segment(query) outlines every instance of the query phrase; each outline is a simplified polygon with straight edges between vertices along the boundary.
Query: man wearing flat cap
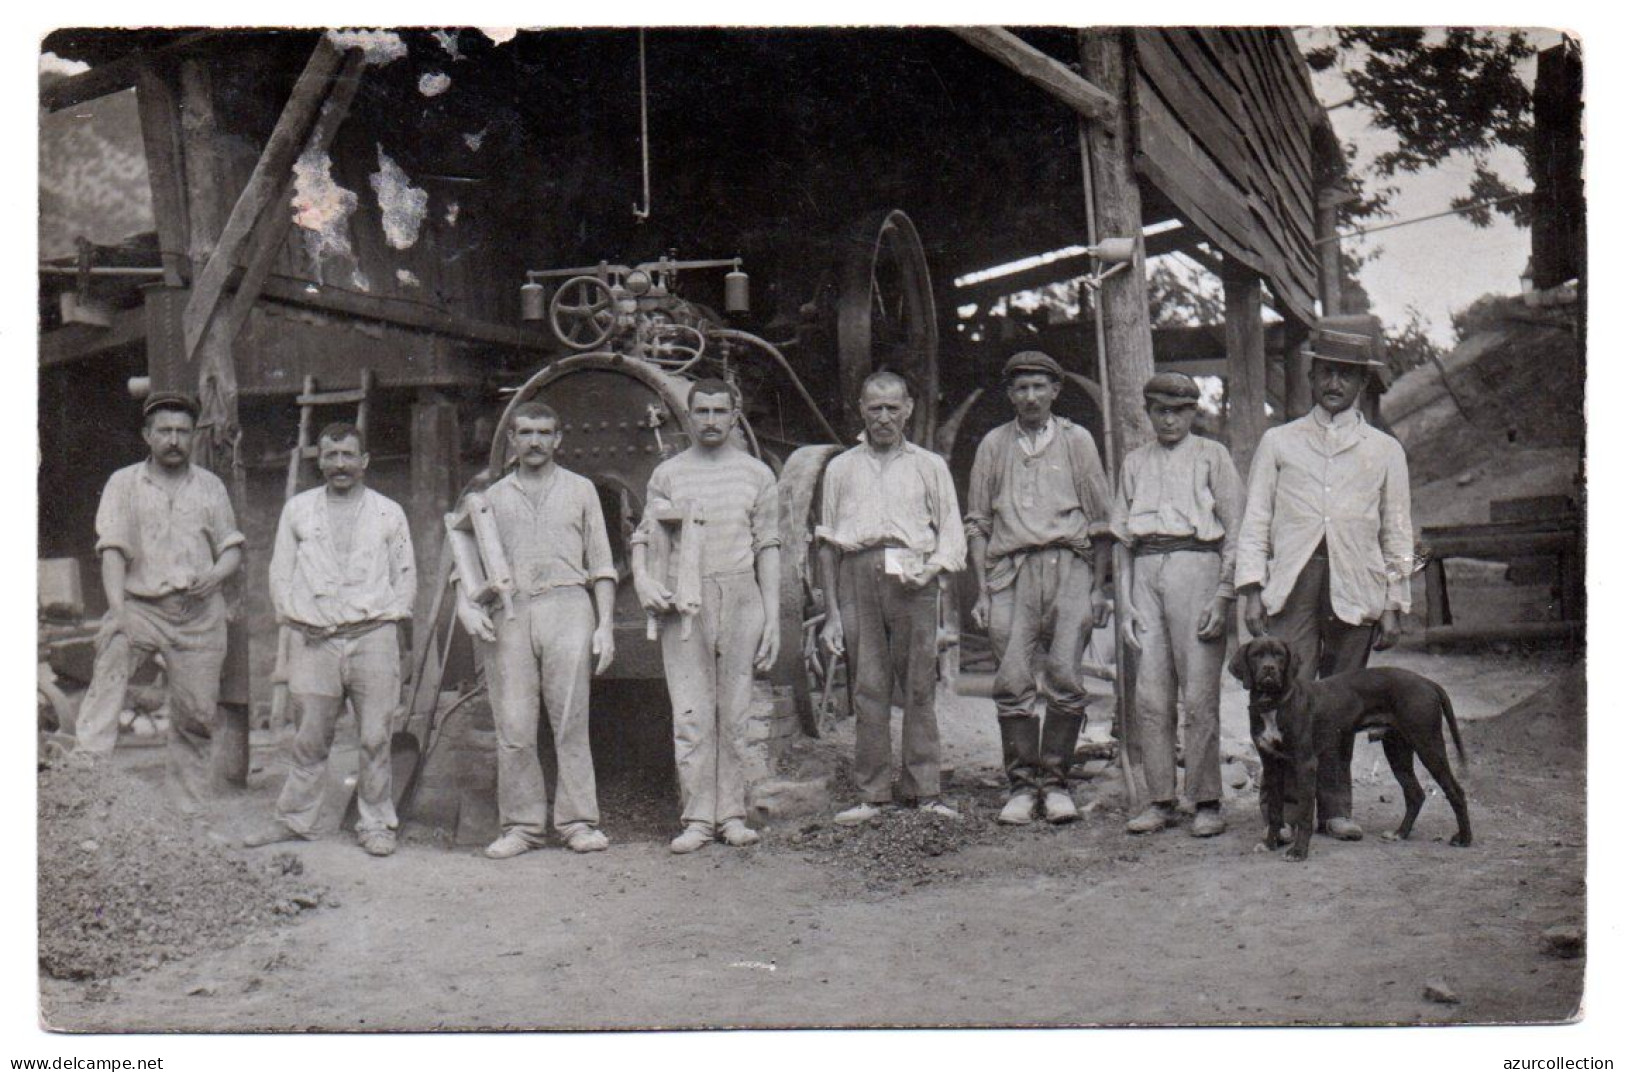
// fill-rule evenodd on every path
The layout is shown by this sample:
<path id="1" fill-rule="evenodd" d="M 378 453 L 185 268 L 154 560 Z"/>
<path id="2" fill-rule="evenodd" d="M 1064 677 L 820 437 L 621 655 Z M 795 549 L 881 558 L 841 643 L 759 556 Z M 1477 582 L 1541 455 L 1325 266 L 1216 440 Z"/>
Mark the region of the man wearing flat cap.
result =
<path id="1" fill-rule="evenodd" d="M 1222 834 L 1219 701 L 1226 628 L 1234 598 L 1234 575 L 1241 510 L 1241 482 L 1227 448 L 1215 441 L 1190 434 L 1200 399 L 1200 387 L 1187 375 L 1168 372 L 1155 375 L 1143 386 L 1146 411 L 1156 438 L 1124 456 L 1112 516 L 1112 529 L 1120 548 L 1117 558 L 1118 613 L 1123 617 L 1125 644 L 1139 652 L 1132 717 L 1151 804 L 1126 823 L 1129 834 L 1148 834 L 1163 829 L 1176 819 L 1178 700 L 1184 703 L 1185 794 L 1196 806 L 1189 833 L 1200 838 Z"/>
<path id="2" fill-rule="evenodd" d="M 1356 403 L 1374 371 L 1384 366 L 1373 357 L 1370 337 L 1321 329 L 1312 335 L 1310 380 L 1315 404 L 1308 415 L 1264 433 L 1253 460 L 1237 559 L 1236 582 L 1249 632 L 1275 635 L 1290 646 L 1303 682 L 1364 667 L 1372 649 L 1385 650 L 1399 637 L 1399 614 L 1409 609 L 1413 545 L 1406 455 L 1397 440 L 1367 423 Z M 1322 756 L 1317 782 L 1318 814 L 1326 833 L 1343 840 L 1359 840 L 1363 830 L 1352 820 L 1352 738 L 1338 752 Z"/>
<path id="3" fill-rule="evenodd" d="M 998 667 L 994 688 L 1009 795 L 998 821 L 1014 826 L 1032 822 L 1041 801 L 1046 818 L 1053 823 L 1073 822 L 1079 814 L 1067 786 L 1067 775 L 1087 710 L 1080 663 L 1094 623 L 1105 616 L 1100 564 L 1094 559 L 1094 538 L 1107 530 L 1110 502 L 1108 484 L 1094 440 L 1086 429 L 1052 413 L 1065 374 L 1049 354 L 1027 350 L 1008 359 L 1003 376 L 1015 419 L 990 431 L 978 447 L 970 479 L 966 525 L 973 575 L 979 589 L 972 622 L 988 630 Z M 1046 708 L 1042 724 L 1035 710 L 1041 679 Z"/>
<path id="4" fill-rule="evenodd" d="M 191 812 L 207 789 L 208 751 L 226 648 L 227 614 L 222 585 L 239 568 L 244 535 L 238 531 L 225 486 L 217 476 L 191 463 L 191 447 L 199 408 L 195 398 L 177 393 L 155 393 L 146 400 L 143 434 L 150 458 L 114 472 L 101 495 L 96 519 L 97 545 L 108 609 L 97 636 L 93 676 L 77 722 L 76 752 L 100 757 L 114 751 L 129 675 L 146 659 L 162 654 L 169 691 L 168 782 L 181 810 Z"/>

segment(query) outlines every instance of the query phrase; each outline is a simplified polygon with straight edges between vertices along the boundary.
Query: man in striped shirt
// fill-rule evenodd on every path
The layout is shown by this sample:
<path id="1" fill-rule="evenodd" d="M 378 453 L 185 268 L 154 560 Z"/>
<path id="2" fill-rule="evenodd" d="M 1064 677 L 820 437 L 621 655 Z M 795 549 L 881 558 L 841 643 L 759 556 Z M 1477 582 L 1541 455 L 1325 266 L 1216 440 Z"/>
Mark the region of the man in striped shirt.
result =
<path id="1" fill-rule="evenodd" d="M 735 439 L 741 404 L 735 388 L 719 379 L 699 379 L 687 397 L 693 445 L 657 466 L 650 478 L 642 522 L 632 541 L 632 565 L 639 601 L 647 612 L 661 616 L 661 649 L 670 697 L 684 829 L 669 845 L 678 854 L 694 852 L 718 838 L 735 848 L 756 844 L 760 836 L 745 823 L 744 744 L 754 670 L 767 670 L 777 657 L 779 641 L 779 539 L 777 483 L 770 468 L 744 451 Z M 662 513 L 692 509 L 704 520 L 679 538 L 698 539 L 698 607 L 680 606 L 671 585 L 651 572 L 648 546 Z M 672 560 L 682 561 L 681 548 L 673 548 Z"/>

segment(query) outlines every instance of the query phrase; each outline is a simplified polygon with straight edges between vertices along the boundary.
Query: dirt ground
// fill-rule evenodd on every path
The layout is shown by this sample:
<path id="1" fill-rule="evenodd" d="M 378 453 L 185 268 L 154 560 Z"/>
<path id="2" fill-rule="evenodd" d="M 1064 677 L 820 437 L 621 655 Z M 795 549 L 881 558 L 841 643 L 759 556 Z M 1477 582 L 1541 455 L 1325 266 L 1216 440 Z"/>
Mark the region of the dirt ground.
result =
<path id="1" fill-rule="evenodd" d="M 341 834 L 291 848 L 330 893 L 326 905 L 289 923 L 252 929 L 240 944 L 91 985 L 41 977 L 44 1020 L 67 1031 L 295 1031 L 752 1026 L 1374 1023 L 1557 1021 L 1576 1013 L 1586 959 L 1557 959 L 1542 947 L 1545 929 L 1585 923 L 1584 672 L 1559 653 L 1469 655 L 1388 654 L 1377 661 L 1419 669 L 1450 689 L 1473 762 L 1465 777 L 1477 840 L 1469 850 L 1446 845 L 1454 821 L 1441 796 L 1431 796 L 1410 843 L 1385 843 L 1373 835 L 1397 823 L 1403 806 L 1379 750 L 1362 742 L 1356 760 L 1356 814 L 1369 833 L 1359 844 L 1317 838 L 1305 865 L 1260 851 L 1256 798 L 1250 786 L 1226 803 L 1230 831 L 1205 841 L 1175 830 L 1143 839 L 1125 835 L 1119 782 L 1101 773 L 1076 785 L 1087 819 L 1070 827 L 997 828 L 996 737 L 990 700 L 966 695 L 944 700 L 941 723 L 959 823 L 902 814 L 877 830 L 839 831 L 823 815 L 768 829 L 758 849 L 713 847 L 680 859 L 665 850 L 677 815 L 670 783 L 610 778 L 602 794 L 611 850 L 582 858 L 555 847 L 499 863 L 410 829 L 396 857 L 369 859 Z M 217 805 L 216 831 L 232 835 L 266 815 L 282 775 L 273 753 L 259 749 L 251 791 Z M 1244 696 L 1228 681 L 1224 699 L 1225 754 L 1247 755 Z M 156 780 L 161 749 L 127 749 L 119 764 Z M 1425 997 L 1430 982 L 1449 988 L 1455 1004 Z"/>

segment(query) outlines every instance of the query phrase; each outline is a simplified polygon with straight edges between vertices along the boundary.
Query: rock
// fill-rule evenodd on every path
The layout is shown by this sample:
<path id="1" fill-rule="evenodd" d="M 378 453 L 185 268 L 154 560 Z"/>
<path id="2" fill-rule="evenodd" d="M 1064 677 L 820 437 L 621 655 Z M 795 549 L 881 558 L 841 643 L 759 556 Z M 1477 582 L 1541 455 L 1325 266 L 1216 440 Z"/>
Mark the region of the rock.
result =
<path id="1" fill-rule="evenodd" d="M 1583 928 L 1575 925 L 1560 925 L 1548 928 L 1542 934 L 1542 951 L 1547 955 L 1563 959 L 1574 959 L 1585 954 L 1585 933 Z"/>
<path id="2" fill-rule="evenodd" d="M 312 892 L 302 891 L 291 894 L 290 899 L 295 906 L 305 909 L 313 909 L 321 905 L 321 894 Z"/>
<path id="3" fill-rule="evenodd" d="M 211 997 L 215 995 L 217 989 L 213 984 L 205 983 L 193 987 L 187 991 L 187 996 Z"/>
<path id="4" fill-rule="evenodd" d="M 759 828 L 780 821 L 801 816 L 817 814 L 827 810 L 831 803 L 828 777 L 810 779 L 768 778 L 754 784 L 747 793 L 747 810 L 754 826 Z"/>
<path id="5" fill-rule="evenodd" d="M 80 850 L 89 853 L 95 852 L 99 847 L 98 842 L 93 839 L 87 839 L 80 842 L 78 846 Z"/>
<path id="6" fill-rule="evenodd" d="M 1251 782 L 1251 777 L 1245 765 L 1239 761 L 1231 761 L 1223 764 L 1221 768 L 1221 777 L 1225 785 L 1235 790 L 1242 790 Z"/>
<path id="7" fill-rule="evenodd" d="M 1460 997 L 1446 984 L 1440 980 L 1434 980 L 1427 983 L 1424 989 L 1424 997 L 1431 1002 L 1442 1004 L 1460 1004 Z"/>

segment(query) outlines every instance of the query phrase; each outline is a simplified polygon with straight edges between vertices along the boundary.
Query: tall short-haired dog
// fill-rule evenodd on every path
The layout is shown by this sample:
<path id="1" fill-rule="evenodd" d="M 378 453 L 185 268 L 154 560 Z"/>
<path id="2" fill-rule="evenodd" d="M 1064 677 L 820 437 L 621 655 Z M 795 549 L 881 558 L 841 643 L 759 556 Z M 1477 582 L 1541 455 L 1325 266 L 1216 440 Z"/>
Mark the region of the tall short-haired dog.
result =
<path id="1" fill-rule="evenodd" d="M 1250 731 L 1263 766 L 1260 804 L 1266 826 L 1264 845 L 1272 850 L 1282 844 L 1281 828 L 1288 786 L 1293 789 L 1293 842 L 1285 858 L 1305 860 L 1314 827 L 1317 777 L 1320 756 L 1336 750 L 1339 742 L 1366 728 L 1386 727 L 1383 748 L 1407 804 L 1403 821 L 1384 840 L 1407 839 L 1426 797 L 1413 769 L 1413 757 L 1418 755 L 1453 807 L 1459 828 L 1450 843 L 1457 846 L 1471 845 L 1472 834 L 1465 795 L 1450 767 L 1443 732 L 1446 722 L 1463 766 L 1467 761 L 1451 702 L 1443 687 L 1425 677 L 1399 668 L 1369 668 L 1336 675 L 1305 685 L 1297 679 L 1294 654 L 1282 640 L 1266 636 L 1251 639 L 1237 650 L 1228 669 L 1249 691 Z"/>

